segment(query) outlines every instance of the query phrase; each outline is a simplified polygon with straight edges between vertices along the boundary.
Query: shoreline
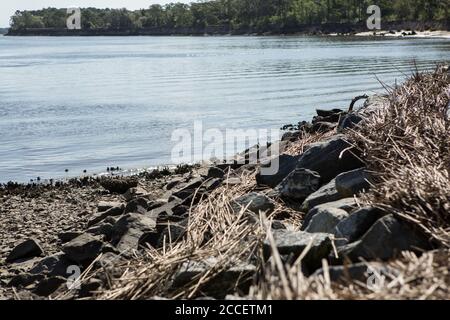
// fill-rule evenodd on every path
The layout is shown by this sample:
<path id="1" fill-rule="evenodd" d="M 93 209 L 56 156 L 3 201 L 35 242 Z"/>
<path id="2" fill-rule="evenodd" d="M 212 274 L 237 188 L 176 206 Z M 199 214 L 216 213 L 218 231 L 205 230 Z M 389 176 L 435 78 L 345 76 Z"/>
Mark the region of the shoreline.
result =
<path id="1" fill-rule="evenodd" d="M 0 189 L 1 222 L 4 231 L 0 236 L 0 299 L 151 299 L 158 297 L 177 299 L 213 298 L 282 299 L 324 299 L 324 284 L 332 291 L 332 299 L 394 298 L 420 298 L 433 282 L 435 289 L 426 298 L 448 298 L 448 263 L 450 256 L 450 235 L 448 231 L 449 180 L 445 164 L 448 159 L 448 138 L 443 142 L 448 125 L 448 95 L 444 93 L 450 82 L 449 67 L 440 67 L 433 73 L 416 75 L 389 95 L 363 96 L 354 99 L 349 109 L 317 110 L 313 120 L 289 126 L 280 143 L 281 155 L 263 159 L 261 164 L 235 163 L 180 167 L 177 172 L 155 171 L 136 177 L 117 177 L 74 179 L 63 185 Z M 381 270 L 389 276 L 418 279 L 406 292 L 401 280 L 375 291 L 364 285 L 371 270 Z M 76 267 L 82 271 L 79 288 L 67 289 L 69 267 Z M 279 171 L 264 175 L 263 170 L 274 160 L 279 160 Z M 260 148 L 249 148 L 238 159 L 253 159 L 252 155 L 259 155 Z M 293 287 L 287 295 L 280 287 L 283 276 Z M 287 272 L 281 275 L 273 261 L 274 255 Z M 351 110 L 359 98 L 366 100 L 362 109 Z M 302 279 L 302 288 L 296 288 L 297 279 Z M 411 91 L 422 99 L 410 99 Z M 417 114 L 421 115 L 424 121 L 417 121 Z M 388 144 L 385 135 L 394 140 Z"/>

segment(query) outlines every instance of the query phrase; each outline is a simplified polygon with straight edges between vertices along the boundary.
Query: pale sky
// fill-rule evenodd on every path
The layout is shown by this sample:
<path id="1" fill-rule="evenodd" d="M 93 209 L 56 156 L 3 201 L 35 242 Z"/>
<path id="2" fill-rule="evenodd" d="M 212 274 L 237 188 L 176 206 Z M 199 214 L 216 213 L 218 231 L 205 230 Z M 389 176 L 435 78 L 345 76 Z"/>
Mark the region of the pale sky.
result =
<path id="1" fill-rule="evenodd" d="M 126 8 L 134 10 L 134 9 L 147 8 L 152 4 L 158 3 L 163 4 L 173 2 L 183 2 L 187 3 L 196 1 L 192 0 L 116 0 L 0 0 L 0 27 L 9 27 L 9 20 L 16 10 L 36 9 L 40 9 L 48 7 L 64 8 L 73 7 L 90 7 L 107 8 L 105 7 L 114 8 Z"/>

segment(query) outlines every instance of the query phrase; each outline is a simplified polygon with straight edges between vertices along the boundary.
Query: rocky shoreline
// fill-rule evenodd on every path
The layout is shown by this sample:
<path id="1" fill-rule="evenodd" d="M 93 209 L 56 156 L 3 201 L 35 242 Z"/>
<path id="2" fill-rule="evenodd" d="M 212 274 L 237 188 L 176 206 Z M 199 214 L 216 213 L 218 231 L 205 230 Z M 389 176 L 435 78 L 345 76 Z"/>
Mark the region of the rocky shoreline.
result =
<path id="1" fill-rule="evenodd" d="M 369 129 L 380 116 L 388 113 L 393 104 L 393 93 L 385 96 L 358 97 L 367 100 L 360 110 L 317 110 L 317 116 L 309 123 L 304 122 L 286 126 L 287 131 L 279 145 L 282 155 L 276 156 L 281 168 L 274 175 L 263 175 L 261 169 L 270 164 L 273 158 L 262 158 L 260 164 L 246 164 L 245 160 L 261 152 L 259 147 L 251 148 L 232 163 L 207 166 L 188 166 L 174 170 L 155 171 L 131 177 L 116 177 L 71 179 L 67 184 L 27 186 L 11 184 L 0 188 L 0 220 L 3 230 L 0 240 L 0 299 L 93 299 L 228 298 L 275 299 L 370 298 L 374 293 L 368 280 L 379 274 L 394 280 L 413 263 L 431 268 L 425 277 L 416 266 L 416 288 L 435 286 L 427 298 L 449 298 L 448 285 L 450 281 L 448 270 L 450 255 L 446 243 L 448 234 L 430 235 L 433 226 L 422 225 L 418 213 L 413 220 L 406 210 L 373 201 L 379 186 L 383 186 L 384 179 L 357 135 Z M 439 103 L 448 104 L 450 96 L 443 94 L 450 84 L 448 70 L 441 67 L 431 79 L 438 81 Z M 450 200 L 444 193 L 443 200 L 428 206 L 448 213 Z M 81 272 L 77 286 L 67 289 L 75 269 Z M 420 298 L 404 288 L 394 298 Z M 448 115 L 441 117 L 448 126 Z M 350 295 L 348 287 L 356 291 Z M 292 279 L 303 279 L 300 284 Z"/>

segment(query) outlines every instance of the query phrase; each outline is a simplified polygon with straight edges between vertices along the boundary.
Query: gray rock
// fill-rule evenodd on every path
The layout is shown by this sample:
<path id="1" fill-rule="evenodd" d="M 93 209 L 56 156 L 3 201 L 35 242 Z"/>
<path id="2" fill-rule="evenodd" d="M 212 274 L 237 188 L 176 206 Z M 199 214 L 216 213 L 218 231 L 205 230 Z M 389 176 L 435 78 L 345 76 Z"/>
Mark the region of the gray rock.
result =
<path id="1" fill-rule="evenodd" d="M 245 208 L 251 212 L 259 215 L 260 211 L 270 214 L 275 208 L 275 203 L 269 198 L 263 194 L 254 192 L 247 194 L 242 196 L 234 200 L 231 205 L 233 212 L 238 213 Z"/>
<path id="2" fill-rule="evenodd" d="M 339 193 L 336 188 L 336 182 L 334 178 L 327 184 L 318 189 L 317 191 L 309 195 L 305 200 L 302 205 L 302 211 L 307 212 L 318 205 L 339 200 L 343 198 Z"/>
<path id="3" fill-rule="evenodd" d="M 155 219 L 156 219 L 160 216 L 174 216 L 172 215 L 180 216 L 186 212 L 184 204 L 184 201 L 178 198 L 173 197 L 169 202 L 159 207 L 153 209 L 149 211 L 147 215 Z"/>
<path id="4" fill-rule="evenodd" d="M 138 183 L 138 180 L 134 178 L 127 178 L 121 177 L 119 178 L 102 178 L 99 183 L 103 187 L 107 190 L 112 193 L 116 193 L 123 194 L 129 190 L 131 188 L 137 187 Z"/>
<path id="5" fill-rule="evenodd" d="M 319 208 L 317 214 L 314 215 L 305 230 L 306 232 L 313 233 L 332 233 L 337 225 L 343 220 L 348 217 L 348 213 L 342 209 L 332 208 Z"/>
<path id="6" fill-rule="evenodd" d="M 114 250 L 110 246 L 102 242 L 99 238 L 87 233 L 85 233 L 69 242 L 63 245 L 62 250 L 66 255 L 68 259 L 77 263 L 81 265 L 86 265 L 90 263 L 101 253 Z"/>
<path id="7" fill-rule="evenodd" d="M 146 242 L 146 237 L 156 236 L 156 220 L 151 217 L 135 213 L 129 213 L 120 218 L 114 226 L 112 238 L 112 242 L 121 253 L 128 254 L 132 254 L 134 250 L 138 250 L 139 246 Z"/>
<path id="8" fill-rule="evenodd" d="M 336 123 L 325 122 L 323 121 L 319 121 L 314 123 L 310 130 L 311 133 L 323 133 L 331 131 L 336 129 L 337 125 Z"/>
<path id="9" fill-rule="evenodd" d="M 6 259 L 6 262 L 9 263 L 22 259 L 37 257 L 43 254 L 43 251 L 36 239 L 29 239 L 25 241 L 16 246 L 9 254 Z"/>
<path id="10" fill-rule="evenodd" d="M 339 194 L 345 197 L 350 197 L 364 191 L 368 191 L 371 185 L 372 180 L 371 176 L 366 169 L 362 168 L 358 169 L 338 175 L 335 180 L 336 182 L 336 188 Z"/>
<path id="11" fill-rule="evenodd" d="M 338 108 L 329 110 L 320 109 L 316 109 L 316 112 L 319 117 L 325 117 L 323 118 L 330 117 L 344 113 L 345 112 L 341 109 L 337 109 Z"/>
<path id="12" fill-rule="evenodd" d="M 209 192 L 214 190 L 218 188 L 222 183 L 222 179 L 218 178 L 208 178 L 210 179 L 206 180 L 202 187 L 203 187 L 205 191 Z"/>
<path id="13" fill-rule="evenodd" d="M 351 146 L 344 138 L 344 136 L 338 135 L 326 141 L 309 145 L 309 149 L 302 155 L 297 164 L 297 168 L 305 168 L 319 173 L 324 182 L 329 182 L 339 174 L 345 172 L 362 167 L 363 165 L 360 160 L 352 154 L 349 150 Z"/>
<path id="14" fill-rule="evenodd" d="M 217 167 L 211 167 L 208 169 L 207 176 L 209 178 L 217 178 L 222 179 L 225 175 L 225 171 Z"/>
<path id="15" fill-rule="evenodd" d="M 197 178 L 192 179 L 188 184 L 181 188 L 173 192 L 172 195 L 178 198 L 183 200 L 194 194 L 196 190 L 200 188 L 205 180 L 201 177 L 197 177 Z"/>
<path id="16" fill-rule="evenodd" d="M 108 217 L 113 217 L 122 215 L 124 211 L 125 206 L 122 204 L 120 206 L 116 207 L 114 207 L 108 210 L 103 212 L 99 212 L 93 215 L 90 219 L 87 224 L 88 227 L 92 226 L 102 221 Z"/>
<path id="17" fill-rule="evenodd" d="M 166 184 L 166 190 L 171 190 L 178 186 L 179 185 L 185 180 L 181 178 L 175 178 L 173 179 Z"/>
<path id="18" fill-rule="evenodd" d="M 68 277 L 67 268 L 74 263 L 68 259 L 64 253 L 58 253 L 44 258 L 35 264 L 29 272 L 30 274 L 35 275 L 57 276 Z"/>
<path id="19" fill-rule="evenodd" d="M 151 205 L 151 203 L 148 199 L 141 197 L 139 197 L 129 201 L 126 206 L 123 212 L 124 214 L 129 213 L 138 213 L 145 214 L 149 209 Z"/>
<path id="20" fill-rule="evenodd" d="M 114 202 L 102 201 L 98 203 L 97 207 L 97 211 L 99 212 L 103 212 L 108 210 L 114 207 L 118 207 L 122 206 L 122 203 L 120 202 Z"/>
<path id="21" fill-rule="evenodd" d="M 295 258 L 299 257 L 311 242 L 311 247 L 303 261 L 310 270 L 314 270 L 320 267 L 322 259 L 326 258 L 332 249 L 330 234 L 319 233 L 313 234 L 301 231 L 296 232 L 285 230 L 274 230 L 273 235 L 276 248 L 281 255 L 291 255 Z M 272 250 L 270 242 L 267 238 L 263 244 L 264 257 L 269 258 L 272 254 Z"/>
<path id="22" fill-rule="evenodd" d="M 308 212 L 305 216 L 303 222 L 303 228 L 306 228 L 309 224 L 313 217 L 321 211 L 323 210 L 330 209 L 340 209 L 346 211 L 347 213 L 353 211 L 357 206 L 356 202 L 354 198 L 346 198 L 339 200 L 335 201 L 326 203 L 316 206 L 312 209 L 308 211 Z"/>
<path id="23" fill-rule="evenodd" d="M 161 248 L 164 244 L 168 244 L 177 242 L 183 238 L 186 233 L 186 231 L 188 223 L 188 219 L 186 219 L 178 223 L 168 224 L 163 230 L 158 240 L 157 247 Z"/>
<path id="24" fill-rule="evenodd" d="M 236 292 L 237 289 L 243 292 L 247 292 L 252 282 L 252 278 L 256 272 L 256 267 L 251 264 L 243 262 L 238 262 L 226 267 L 221 263 L 220 265 L 215 258 L 210 258 L 200 262 L 194 261 L 185 262 L 174 276 L 172 288 L 176 289 L 180 289 L 189 284 L 200 279 L 200 277 L 213 268 L 222 268 L 223 270 L 214 277 L 202 285 L 201 288 L 202 293 L 208 295 L 218 298 L 223 298 L 229 293 Z"/>
<path id="25" fill-rule="evenodd" d="M 142 198 L 149 197 L 149 195 L 148 191 L 143 188 L 138 186 L 139 187 L 134 187 L 127 190 L 123 195 L 126 201 L 128 202 L 134 199 L 138 198 Z"/>
<path id="26" fill-rule="evenodd" d="M 261 186 L 266 186 L 274 188 L 284 179 L 295 169 L 298 162 L 299 156 L 292 156 L 283 154 L 278 157 L 276 161 L 280 162 L 279 163 L 279 168 L 275 174 L 262 174 L 265 172 L 259 169 L 256 175 L 257 184 Z M 265 162 L 260 165 L 265 168 L 270 167 L 272 162 L 270 160 Z"/>
<path id="27" fill-rule="evenodd" d="M 22 273 L 14 276 L 8 281 L 7 286 L 10 287 L 27 287 L 45 278 L 45 276 L 41 274 Z"/>
<path id="28" fill-rule="evenodd" d="M 69 232 L 62 232 L 58 234 L 58 238 L 60 239 L 61 243 L 66 243 L 74 239 L 82 234 L 84 232 L 71 231 L 67 231 Z"/>
<path id="29" fill-rule="evenodd" d="M 67 279 L 66 279 L 62 277 L 54 276 L 55 277 L 51 277 L 45 278 L 38 282 L 38 283 L 32 291 L 35 294 L 39 296 L 47 297 L 53 294 L 54 293 L 61 287 L 67 283 Z"/>
<path id="30" fill-rule="evenodd" d="M 310 195 L 319 189 L 321 181 L 320 175 L 316 172 L 307 169 L 299 168 L 292 172 L 277 186 L 275 191 L 282 197 L 304 200 Z"/>
<path id="31" fill-rule="evenodd" d="M 372 270 L 368 267 L 366 263 L 358 263 L 356 264 L 347 265 L 341 266 L 330 266 L 328 272 L 329 272 L 330 280 L 333 282 L 352 282 L 356 281 L 367 282 L 369 274 Z M 382 272 L 388 272 L 389 268 L 380 264 L 376 266 L 376 270 Z M 314 276 L 323 276 L 325 271 L 321 268 L 314 273 Z"/>
<path id="32" fill-rule="evenodd" d="M 369 207 L 365 207 L 358 210 L 352 213 L 346 218 L 339 223 L 334 230 L 333 233 L 335 235 L 336 241 L 335 243 L 339 246 L 345 245 L 355 241 L 362 237 L 373 225 L 376 221 L 380 219 L 385 213 L 380 210 L 376 208 Z"/>
<path id="33" fill-rule="evenodd" d="M 104 236 L 106 240 L 110 240 L 113 234 L 114 229 L 114 225 L 109 223 L 103 223 L 89 228 L 86 232 L 91 234 L 95 236 Z"/>
<path id="34" fill-rule="evenodd" d="M 350 129 L 355 127 L 357 125 L 363 121 L 363 117 L 355 113 L 350 113 L 341 118 L 337 129 L 339 133 L 343 133 L 346 129 Z"/>
<path id="35" fill-rule="evenodd" d="M 430 244 L 427 238 L 416 230 L 404 222 L 399 220 L 392 215 L 387 215 L 376 222 L 360 240 L 343 247 L 338 251 L 341 258 L 347 258 L 355 262 L 362 258 L 368 261 L 373 260 L 388 260 L 397 257 L 403 251 L 413 251 L 418 252 L 430 249 Z"/>

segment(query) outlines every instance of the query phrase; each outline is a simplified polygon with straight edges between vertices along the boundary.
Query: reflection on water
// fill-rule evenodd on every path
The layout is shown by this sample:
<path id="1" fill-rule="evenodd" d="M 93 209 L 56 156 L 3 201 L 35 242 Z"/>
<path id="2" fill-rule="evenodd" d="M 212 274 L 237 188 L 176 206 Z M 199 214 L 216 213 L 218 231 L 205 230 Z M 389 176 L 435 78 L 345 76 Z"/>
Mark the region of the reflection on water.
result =
<path id="1" fill-rule="evenodd" d="M 435 39 L 379 39 L 373 40 L 349 38 L 283 37 L 99 37 L 92 38 L 0 37 L 0 181 L 16 180 L 25 181 L 37 177 L 62 177 L 67 167 L 74 176 L 86 169 L 90 172 L 100 172 L 110 165 L 131 168 L 169 163 L 173 144 L 170 140 L 172 130 L 179 128 L 192 128 L 194 120 L 202 120 L 205 128 L 277 128 L 284 124 L 310 119 L 316 108 L 346 107 L 353 96 L 380 91 L 381 86 L 376 77 L 389 84 L 402 80 L 412 69 L 412 61 L 416 59 L 419 69 L 430 69 L 439 61 L 450 60 L 450 41 Z"/>

